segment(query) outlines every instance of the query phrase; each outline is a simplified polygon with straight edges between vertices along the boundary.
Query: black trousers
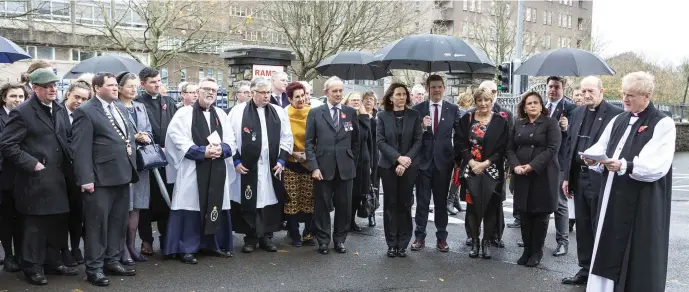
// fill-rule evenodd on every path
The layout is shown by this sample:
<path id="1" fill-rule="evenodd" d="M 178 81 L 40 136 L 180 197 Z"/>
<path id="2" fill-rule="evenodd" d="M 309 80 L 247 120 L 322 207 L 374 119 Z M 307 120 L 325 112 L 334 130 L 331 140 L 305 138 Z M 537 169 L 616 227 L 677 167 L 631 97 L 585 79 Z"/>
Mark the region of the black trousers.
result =
<path id="1" fill-rule="evenodd" d="M 493 213 L 495 218 L 492 231 L 493 235 L 490 239 L 495 240 L 501 240 L 504 232 L 505 226 L 503 203 L 499 198 L 494 205 L 489 205 L 486 211 Z M 471 238 L 472 236 L 472 232 L 470 229 L 470 225 L 468 222 L 471 220 L 469 211 L 467 210 L 465 217 L 465 230 L 468 237 Z M 479 229 L 476 237 L 480 237 L 480 231 Z M 484 226 L 485 224 L 485 217 L 484 219 Z M 469 203 L 466 207 L 468 208 Z M 484 228 L 485 231 L 485 225 Z"/>
<path id="2" fill-rule="evenodd" d="M 68 186 L 69 205 L 70 211 L 68 214 L 69 247 L 69 248 L 74 250 L 79 248 L 81 239 L 83 238 L 84 231 L 83 208 L 83 201 L 81 189 L 76 183 L 69 180 L 67 180 Z"/>
<path id="3" fill-rule="evenodd" d="M 388 169 L 379 167 L 378 172 L 382 180 L 383 187 L 385 191 L 383 204 L 384 212 L 383 216 L 385 237 L 388 247 L 407 249 L 412 236 L 413 228 L 411 209 L 413 202 L 413 186 L 415 178 L 418 173 L 418 169 L 414 167 L 407 169 L 403 175 L 399 176 L 395 173 L 395 169 Z"/>
<path id="4" fill-rule="evenodd" d="M 152 229 L 152 222 L 157 222 L 157 229 L 160 234 L 160 240 L 164 240 L 167 229 L 169 214 L 171 210 L 163 198 L 157 181 L 152 170 L 150 173 L 150 194 L 149 209 L 141 209 L 139 212 L 139 221 L 138 228 L 139 236 L 142 241 L 152 244 L 154 241 Z M 166 188 L 171 200 L 172 198 L 174 184 L 166 184 Z M 166 181 L 166 177 L 165 168 L 160 168 L 159 172 L 163 181 Z M 161 242 L 161 247 L 164 246 Z"/>
<path id="5" fill-rule="evenodd" d="M 467 204 L 466 225 L 468 229 L 468 233 L 469 237 L 477 239 L 480 237 L 480 232 L 481 220 L 483 223 L 483 228 L 484 240 L 489 240 L 498 239 L 494 236 L 500 235 L 495 233 L 495 230 L 498 217 L 496 210 L 497 207 L 502 207 L 500 198 L 496 195 L 492 195 L 489 201 L 482 220 L 478 216 L 478 208 L 473 204 Z"/>
<path id="6" fill-rule="evenodd" d="M 30 270 L 45 265 L 52 268 L 62 265 L 60 251 L 66 241 L 67 229 L 68 213 L 51 215 L 24 215 L 23 220 L 24 233 L 22 243 L 22 261 L 21 265 L 24 270 Z"/>
<path id="7" fill-rule="evenodd" d="M 574 199 L 576 220 L 576 231 L 577 247 L 578 263 L 581 268 L 578 274 L 582 276 L 588 276 L 593 252 L 598 213 L 599 193 L 601 181 L 602 180 L 599 174 L 591 172 L 580 172 L 577 179 Z"/>
<path id="8" fill-rule="evenodd" d="M 104 264 L 113 264 L 119 261 L 123 246 L 122 241 L 125 237 L 128 219 L 129 199 L 129 184 L 107 187 L 95 187 L 94 193 L 88 193 L 83 195 L 83 210 L 85 218 L 84 222 L 85 226 L 84 243 L 84 256 L 87 275 L 101 271 Z"/>
<path id="9" fill-rule="evenodd" d="M 4 190 L 2 194 L 2 202 L 0 202 L 0 240 L 6 257 L 13 255 L 20 259 L 21 255 L 23 234 L 23 228 L 22 215 L 16 209 L 12 190 Z"/>
<path id="10" fill-rule="evenodd" d="M 542 213 L 520 212 L 521 218 L 521 226 L 522 240 L 524 244 L 524 252 L 530 255 L 538 254 L 542 255 L 543 251 L 542 251 L 547 233 L 550 215 L 552 213 Z"/>
<path id="11" fill-rule="evenodd" d="M 452 168 L 445 170 L 438 170 L 432 162 L 427 170 L 420 170 L 416 180 L 416 208 L 415 221 L 416 225 L 415 236 L 419 238 L 425 238 L 431 197 L 433 198 L 434 206 L 434 218 L 436 229 L 436 237 L 440 240 L 447 240 L 447 234 L 446 228 L 448 223 L 447 204 L 448 191 L 452 172 Z"/>
<path id="12" fill-rule="evenodd" d="M 314 234 L 320 244 L 329 245 L 331 240 L 331 223 L 330 212 L 335 209 L 334 226 L 332 234 L 332 240 L 336 244 L 345 242 L 350 227 L 352 212 L 352 196 L 353 180 L 342 180 L 339 176 L 339 171 L 336 171 L 334 179 L 330 180 L 314 181 L 314 216 L 313 220 Z"/>

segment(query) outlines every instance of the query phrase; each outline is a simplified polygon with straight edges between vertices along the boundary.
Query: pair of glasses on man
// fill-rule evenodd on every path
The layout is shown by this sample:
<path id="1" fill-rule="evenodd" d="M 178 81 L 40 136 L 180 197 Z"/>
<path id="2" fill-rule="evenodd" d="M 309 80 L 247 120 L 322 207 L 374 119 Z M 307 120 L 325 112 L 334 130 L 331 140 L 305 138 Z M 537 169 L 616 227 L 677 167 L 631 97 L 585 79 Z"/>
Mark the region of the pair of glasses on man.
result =
<path id="1" fill-rule="evenodd" d="M 200 87 L 202 88 L 198 88 L 200 89 L 207 92 L 213 93 L 217 93 L 218 91 L 218 89 L 207 87 Z"/>

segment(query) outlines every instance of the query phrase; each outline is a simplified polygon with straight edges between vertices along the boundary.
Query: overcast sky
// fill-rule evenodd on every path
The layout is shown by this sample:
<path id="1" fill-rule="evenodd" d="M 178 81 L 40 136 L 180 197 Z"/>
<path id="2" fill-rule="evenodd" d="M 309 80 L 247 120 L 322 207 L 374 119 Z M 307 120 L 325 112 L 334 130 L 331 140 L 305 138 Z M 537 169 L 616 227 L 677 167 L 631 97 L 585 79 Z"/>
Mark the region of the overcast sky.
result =
<path id="1" fill-rule="evenodd" d="M 689 22 L 689 1 L 683 0 L 643 0 L 594 0 L 593 17 L 593 35 L 599 35 L 606 44 L 603 54 L 604 58 L 616 54 L 631 51 L 643 53 L 646 58 L 663 63 L 670 63 L 677 65 L 685 58 L 689 58 L 689 34 L 687 30 Z"/>

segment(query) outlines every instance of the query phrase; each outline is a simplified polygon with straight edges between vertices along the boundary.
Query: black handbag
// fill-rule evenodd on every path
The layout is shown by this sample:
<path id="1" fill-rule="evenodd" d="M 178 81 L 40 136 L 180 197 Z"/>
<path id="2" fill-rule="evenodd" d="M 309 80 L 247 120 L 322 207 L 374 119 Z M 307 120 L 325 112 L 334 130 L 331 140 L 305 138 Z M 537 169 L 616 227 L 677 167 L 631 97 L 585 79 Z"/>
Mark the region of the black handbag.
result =
<path id="1" fill-rule="evenodd" d="M 145 145 L 138 145 L 136 150 L 137 154 L 136 160 L 137 164 L 137 170 L 139 171 L 150 170 L 167 166 L 168 162 L 164 153 L 161 147 L 157 144 L 149 144 Z"/>

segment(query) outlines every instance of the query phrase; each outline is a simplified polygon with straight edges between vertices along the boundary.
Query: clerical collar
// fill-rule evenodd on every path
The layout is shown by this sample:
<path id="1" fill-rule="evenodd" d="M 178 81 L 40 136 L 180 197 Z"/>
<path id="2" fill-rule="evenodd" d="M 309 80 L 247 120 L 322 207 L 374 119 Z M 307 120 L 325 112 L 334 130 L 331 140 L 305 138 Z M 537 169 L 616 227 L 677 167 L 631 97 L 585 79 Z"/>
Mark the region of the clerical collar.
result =
<path id="1" fill-rule="evenodd" d="M 601 103 L 593 108 L 588 107 L 588 106 L 586 107 L 588 111 L 594 112 L 598 110 L 600 107 L 602 103 L 601 101 Z"/>

